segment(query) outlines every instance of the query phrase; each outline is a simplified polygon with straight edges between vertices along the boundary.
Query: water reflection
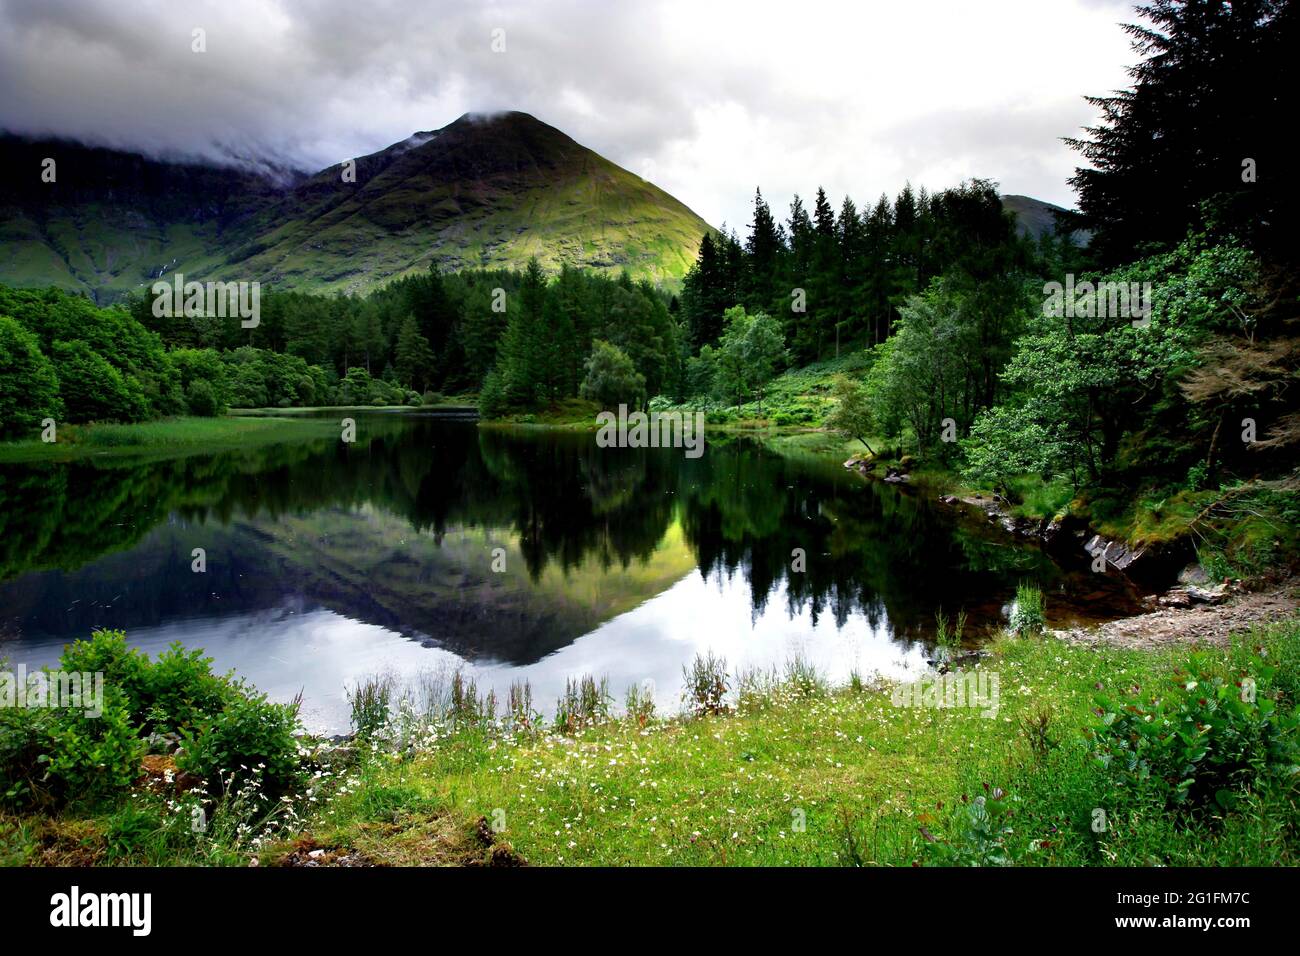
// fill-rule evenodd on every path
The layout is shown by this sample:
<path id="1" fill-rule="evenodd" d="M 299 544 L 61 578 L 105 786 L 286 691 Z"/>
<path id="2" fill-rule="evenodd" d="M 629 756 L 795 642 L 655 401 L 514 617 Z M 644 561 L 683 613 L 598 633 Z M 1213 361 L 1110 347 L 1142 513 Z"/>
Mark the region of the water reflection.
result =
<path id="1" fill-rule="evenodd" d="M 310 713 L 321 727 L 345 724 L 342 683 L 379 668 L 404 673 L 441 662 L 469 662 L 487 683 L 527 676 L 541 701 L 551 700 L 569 673 L 607 673 L 615 690 L 651 678 L 664 705 L 674 703 L 681 665 L 698 649 L 713 648 L 735 664 L 777 664 L 796 651 L 842 679 L 850 670 L 896 672 L 919 661 L 937 609 L 967 609 L 973 630 L 997 624 L 1019 579 L 1039 581 L 1058 619 L 1127 608 L 1127 594 L 1100 590 L 1096 576 L 1065 572 L 1034 550 L 1016 547 L 984 529 L 958 526 L 948 513 L 897 489 L 868 484 L 834 466 L 783 458 L 746 439 L 712 440 L 698 460 L 669 449 L 598 449 L 591 434 L 500 430 L 427 418 L 362 417 L 356 445 L 324 440 L 161 462 L 96 462 L 0 469 L 0 632 L 9 635 L 1 653 L 34 665 L 54 659 L 61 643 L 100 627 L 122 627 L 136 644 L 154 649 L 176 639 L 206 651 L 279 697 L 306 687 Z M 207 552 L 207 573 L 191 572 L 191 551 L 200 546 Z M 806 571 L 790 571 L 796 548 L 806 554 Z M 505 572 L 492 571 L 494 548 L 504 551 Z"/>

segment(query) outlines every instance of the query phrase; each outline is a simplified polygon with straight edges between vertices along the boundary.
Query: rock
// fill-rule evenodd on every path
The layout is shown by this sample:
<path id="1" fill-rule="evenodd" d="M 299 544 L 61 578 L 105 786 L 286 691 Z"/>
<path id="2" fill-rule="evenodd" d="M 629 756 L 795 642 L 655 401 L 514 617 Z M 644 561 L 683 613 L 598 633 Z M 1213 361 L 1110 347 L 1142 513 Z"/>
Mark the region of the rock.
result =
<path id="1" fill-rule="evenodd" d="M 972 650 L 949 657 L 945 655 L 935 659 L 926 659 L 927 665 L 936 669 L 939 674 L 947 674 L 952 668 L 978 664 L 982 660 L 987 657 L 988 653 L 982 650 Z"/>
<path id="2" fill-rule="evenodd" d="M 1126 571 L 1143 557 L 1146 552 L 1145 548 L 1133 549 L 1121 542 L 1104 540 L 1100 535 L 1094 535 L 1084 546 L 1088 554 L 1094 558 L 1102 556 L 1106 564 L 1120 571 Z"/>
<path id="3" fill-rule="evenodd" d="M 181 736 L 174 732 L 150 734 L 146 741 L 147 753 L 151 755 L 162 755 L 173 754 L 179 751 L 181 742 Z"/>
<path id="4" fill-rule="evenodd" d="M 323 767 L 332 764 L 347 764 L 356 758 L 356 747 L 352 744 L 345 744 L 329 745 L 323 744 L 313 749 L 307 757 L 309 763 Z"/>
<path id="5" fill-rule="evenodd" d="M 938 500 L 945 505 L 953 505 L 957 504 L 959 500 L 956 496 L 950 495 L 941 495 Z"/>
<path id="6" fill-rule="evenodd" d="M 1225 585 L 1219 585 L 1208 588 L 1204 588 L 1193 585 L 1185 585 L 1172 588 L 1158 598 L 1158 603 L 1164 607 L 1190 608 L 1194 605 L 1215 605 L 1222 604 L 1229 596 L 1229 588 Z"/>
<path id="7" fill-rule="evenodd" d="M 1228 596 L 1228 587 L 1224 583 L 1209 588 L 1205 588 L 1189 585 L 1184 588 L 1189 599 L 1195 603 L 1216 605 L 1224 602 Z"/>
<path id="8" fill-rule="evenodd" d="M 1177 580 L 1179 584 L 1186 585 L 1203 585 L 1209 583 L 1209 576 L 1198 562 L 1193 562 L 1184 567 L 1179 574 Z"/>

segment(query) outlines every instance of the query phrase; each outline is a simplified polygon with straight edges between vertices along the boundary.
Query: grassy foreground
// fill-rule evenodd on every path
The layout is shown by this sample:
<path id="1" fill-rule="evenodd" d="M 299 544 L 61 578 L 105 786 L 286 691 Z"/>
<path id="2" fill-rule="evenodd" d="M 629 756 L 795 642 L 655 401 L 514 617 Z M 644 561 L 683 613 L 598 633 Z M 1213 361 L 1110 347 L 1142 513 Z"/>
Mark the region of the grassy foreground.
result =
<path id="1" fill-rule="evenodd" d="M 1098 693 L 1163 699 L 1185 683 L 1188 653 L 1075 647 L 1050 638 L 999 638 L 977 668 L 1000 677 L 997 713 L 969 707 L 898 706 L 885 685 L 830 688 L 797 664 L 782 675 L 747 675 L 722 714 L 657 718 L 638 705 L 633 715 L 599 717 L 574 732 L 556 731 L 554 722 L 484 721 L 471 689 L 460 688 L 459 707 L 430 718 L 406 712 L 349 746 L 304 748 L 313 769 L 305 787 L 277 804 L 247 796 L 225 797 L 205 833 L 190 831 L 191 797 L 141 785 L 116 808 L 0 817 L 0 863 L 273 865 L 300 862 L 407 865 L 519 862 L 547 865 L 1294 865 L 1300 861 L 1297 767 L 1282 767 L 1265 787 L 1254 773 L 1236 776 L 1231 800 L 1171 808 L 1159 792 L 1102 768 L 1089 729 L 1099 725 Z M 1235 638 L 1231 647 L 1206 650 L 1196 665 L 1203 683 L 1211 671 L 1231 681 L 1258 672 L 1261 710 L 1294 710 L 1300 660 L 1300 620 L 1292 619 Z M 1232 749 L 1226 736 L 1212 744 L 1220 756 Z"/>
<path id="2" fill-rule="evenodd" d="M 339 435 L 339 422 L 327 419 L 277 417 L 183 417 L 133 424 L 64 425 L 59 427 L 56 441 L 49 444 L 38 439 L 0 443 L 0 464 L 54 461 L 67 461 L 101 456 L 171 457 L 188 454 L 214 452 L 280 442 Z"/>

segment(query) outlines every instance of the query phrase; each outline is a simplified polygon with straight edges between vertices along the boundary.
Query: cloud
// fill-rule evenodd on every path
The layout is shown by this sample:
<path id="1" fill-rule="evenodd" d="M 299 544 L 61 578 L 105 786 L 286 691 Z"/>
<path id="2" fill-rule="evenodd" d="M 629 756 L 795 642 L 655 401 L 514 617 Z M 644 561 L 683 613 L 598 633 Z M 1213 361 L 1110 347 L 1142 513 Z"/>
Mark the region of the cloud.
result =
<path id="1" fill-rule="evenodd" d="M 500 0 L 482 5 L 425 0 L 226 0 L 220 3 L 167 0 L 0 0 L 0 126 L 19 132 L 60 135 L 163 155 L 261 158 L 314 170 L 444 125 L 464 112 L 518 109 L 532 113 L 617 162 L 652 179 L 709 220 L 745 226 L 755 185 L 781 210 L 796 190 L 806 197 L 820 184 L 837 200 L 847 192 L 861 205 L 910 181 L 936 190 L 975 175 L 998 180 L 1004 189 L 1070 205 L 1067 179 L 1078 160 L 1060 141 L 1094 118 L 1080 96 L 1123 87 L 1132 53 L 1116 22 L 1130 18 L 1126 2 L 1009 0 L 993 8 L 957 0 L 912 0 L 908 4 L 669 0 L 599 4 L 586 0 Z M 206 52 L 192 50 L 195 29 L 204 30 Z M 503 31 L 504 51 L 493 51 L 496 30 Z"/>

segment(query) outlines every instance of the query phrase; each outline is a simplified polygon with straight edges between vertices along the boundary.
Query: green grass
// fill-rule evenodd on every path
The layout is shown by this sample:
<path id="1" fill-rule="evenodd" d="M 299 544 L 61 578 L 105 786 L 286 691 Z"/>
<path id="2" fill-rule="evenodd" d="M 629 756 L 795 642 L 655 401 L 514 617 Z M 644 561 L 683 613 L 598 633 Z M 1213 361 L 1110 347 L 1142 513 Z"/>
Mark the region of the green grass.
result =
<path id="1" fill-rule="evenodd" d="M 124 821 L 124 807 L 89 815 L 0 817 L 0 862 L 246 863 L 255 853 L 266 866 L 307 844 L 393 864 L 459 863 L 484 849 L 474 841 L 475 820 L 491 821 L 494 840 L 536 865 L 908 865 L 952 859 L 1032 865 L 1294 865 L 1300 861 L 1300 826 L 1295 791 L 1249 795 L 1237 810 L 1210 818 L 1183 819 L 1113 793 L 1092 756 L 1086 730 L 1095 724 L 1093 694 L 1157 685 L 1187 653 L 1073 647 L 1052 639 L 1003 636 L 980 667 L 999 676 L 999 707 L 993 719 L 974 708 L 896 707 L 886 686 L 862 682 L 834 690 L 797 662 L 780 674 L 743 676 L 740 708 L 719 716 L 612 718 L 569 734 L 540 730 L 490 731 L 482 725 L 411 724 L 392 746 L 364 749 L 355 763 L 328 769 L 311 794 L 293 805 L 299 821 L 283 820 L 278 838 L 254 845 L 229 834 L 196 843 L 170 837 L 166 806 L 150 797 L 133 798 L 153 824 Z M 1251 667 L 1262 649 L 1284 668 L 1267 690 L 1295 706 L 1294 666 L 1300 659 L 1300 618 L 1240 635 L 1230 648 L 1208 652 L 1224 668 Z M 1007 831 L 989 838 L 971 833 L 971 806 L 983 796 L 1008 809 Z M 1106 829 L 1094 830 L 1098 809 L 1105 813 Z"/>
<path id="2" fill-rule="evenodd" d="M 580 430 L 594 430 L 599 427 L 595 417 L 602 410 L 598 404 L 581 398 L 571 397 L 555 402 L 532 411 L 522 412 L 511 412 L 483 423 L 489 426 L 533 425 Z"/>
<path id="3" fill-rule="evenodd" d="M 56 442 L 46 443 L 36 440 L 0 443 L 0 463 L 16 463 L 77 460 L 91 457 L 116 456 L 170 457 L 178 455 L 206 453 L 263 444 L 339 435 L 338 423 L 329 419 L 276 417 L 174 418 L 135 424 L 60 425 Z"/>
<path id="4" fill-rule="evenodd" d="M 988 787 L 1003 787 L 1016 806 L 1014 832 L 1006 839 L 1006 853 L 1019 864 L 1128 864 L 1295 863 L 1298 849 L 1294 805 L 1268 803 L 1204 828 L 1180 829 L 1166 815 L 1117 806 L 1095 770 L 1083 732 L 1095 719 L 1090 711 L 1096 685 L 1114 688 L 1150 683 L 1173 667 L 1170 653 L 1074 648 L 1049 639 L 1002 638 L 984 668 L 999 674 L 1001 707 L 994 720 L 974 710 L 896 707 L 884 690 L 824 692 L 798 665 L 736 714 L 650 722 L 613 721 L 570 736 L 551 735 L 502 741 L 472 730 L 440 741 L 413 760 L 377 759 L 372 786 L 401 787 L 414 799 L 462 821 L 495 814 L 506 823 L 501 835 L 530 862 L 546 864 L 842 864 L 854 861 L 900 865 L 926 859 L 925 830 L 944 842 L 957 839 L 968 804 Z M 325 843 L 351 844 L 366 841 L 365 787 L 325 809 L 312 832 Z M 1221 657 L 1238 661 L 1259 643 L 1293 659 L 1300 644 L 1300 623 L 1290 621 L 1250 635 Z M 1100 836 L 1089 825 L 1095 807 L 1110 808 L 1111 828 Z M 383 841 L 369 843 L 370 853 L 384 857 Z"/>

